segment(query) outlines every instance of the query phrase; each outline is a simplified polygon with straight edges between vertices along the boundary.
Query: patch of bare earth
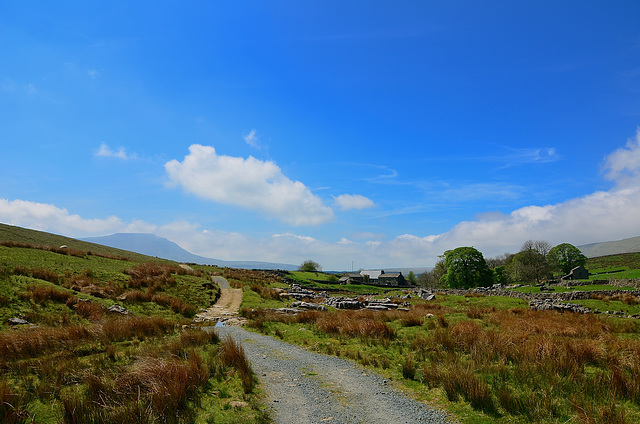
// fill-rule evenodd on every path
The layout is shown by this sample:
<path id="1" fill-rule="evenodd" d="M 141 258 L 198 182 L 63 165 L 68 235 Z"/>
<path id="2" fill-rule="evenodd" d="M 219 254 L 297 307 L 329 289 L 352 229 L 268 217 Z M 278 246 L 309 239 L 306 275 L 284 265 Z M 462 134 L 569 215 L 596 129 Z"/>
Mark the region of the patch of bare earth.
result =
<path id="1" fill-rule="evenodd" d="M 246 321 L 238 316 L 239 309 L 242 302 L 242 298 L 243 294 L 241 289 L 230 289 L 227 281 L 221 277 L 213 277 L 213 281 L 220 285 L 221 294 L 216 304 L 204 311 L 197 314 L 194 319 L 195 322 L 222 322 L 226 325 L 242 325 Z"/>

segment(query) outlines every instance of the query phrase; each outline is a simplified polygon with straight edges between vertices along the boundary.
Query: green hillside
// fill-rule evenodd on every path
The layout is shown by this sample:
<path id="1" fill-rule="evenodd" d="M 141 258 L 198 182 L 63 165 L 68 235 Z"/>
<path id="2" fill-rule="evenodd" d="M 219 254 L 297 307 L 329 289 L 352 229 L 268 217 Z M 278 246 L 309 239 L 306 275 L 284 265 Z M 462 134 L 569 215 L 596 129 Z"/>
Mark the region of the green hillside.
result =
<path id="1" fill-rule="evenodd" d="M 45 423 L 156 422 L 179 423 L 220 422 L 259 422 L 264 419 L 253 391 L 254 378 L 248 366 L 241 366 L 244 357 L 233 341 L 220 341 L 217 337 L 193 326 L 192 318 L 198 311 L 215 303 L 220 291 L 211 285 L 210 273 L 219 269 L 202 266 L 196 270 L 184 269 L 176 263 L 42 232 L 0 224 L 0 423 Z M 250 405 L 242 410 L 229 409 L 228 403 L 234 400 L 246 402 Z M 116 305 L 120 312 L 108 310 Z"/>
<path id="2" fill-rule="evenodd" d="M 151 260 L 155 260 L 155 258 L 128 251 L 79 240 L 63 236 L 40 231 L 23 228 L 0 223 L 0 242 L 5 242 L 9 241 L 26 244 L 54 247 L 66 246 L 70 249 L 75 249 L 105 255 L 117 257 L 126 257 L 132 260 L 140 261 Z"/>
<path id="3" fill-rule="evenodd" d="M 640 253 L 624 253 L 622 254 L 610 255 L 593 258 L 589 258 L 585 266 L 592 275 L 590 279 L 609 279 L 614 278 L 619 279 L 636 278 L 640 278 Z M 598 275 L 593 275 L 597 273 L 601 273 Z"/>

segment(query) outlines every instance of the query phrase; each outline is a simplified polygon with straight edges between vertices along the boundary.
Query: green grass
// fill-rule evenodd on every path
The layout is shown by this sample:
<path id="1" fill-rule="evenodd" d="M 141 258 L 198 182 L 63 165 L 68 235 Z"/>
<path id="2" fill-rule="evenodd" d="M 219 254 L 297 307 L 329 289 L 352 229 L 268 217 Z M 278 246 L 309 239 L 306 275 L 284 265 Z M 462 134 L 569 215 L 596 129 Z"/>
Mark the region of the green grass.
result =
<path id="1" fill-rule="evenodd" d="M 637 321 L 601 316 L 528 311 L 526 301 L 502 297 L 437 295 L 436 301 L 412 300 L 413 308 L 411 312 L 392 311 L 383 313 L 339 311 L 327 314 L 307 313 L 292 318 L 257 311 L 250 317 L 249 325 L 265 333 L 313 350 L 351 359 L 392 379 L 417 398 L 446 409 L 462 423 L 638 422 L 640 418 L 640 387 L 636 383 L 640 369 L 634 356 L 640 351 L 640 325 Z M 386 326 L 391 336 L 384 338 L 367 335 L 366 327 Z M 632 309 L 638 307 L 613 300 L 597 300 L 602 303 Z M 624 375 L 619 372 L 619 366 L 625 368 Z"/>
<path id="2" fill-rule="evenodd" d="M 592 273 L 621 269 L 632 270 L 636 270 L 640 269 L 640 253 L 629 253 L 625 254 L 612 255 L 588 259 L 585 267 Z"/>
<path id="3" fill-rule="evenodd" d="M 306 283 L 313 282 L 310 280 L 315 280 L 331 282 L 337 282 L 338 278 L 335 274 L 329 274 L 321 272 L 310 272 L 296 271 L 292 271 L 288 274 L 293 279 L 302 283 Z"/>
<path id="4" fill-rule="evenodd" d="M 70 423 L 75 422 L 166 422 L 170 423 L 267 422 L 258 391 L 254 391 L 252 375 L 240 371 L 234 360 L 219 356 L 224 343 L 208 339 L 200 333 L 181 329 L 200 308 L 208 307 L 216 300 L 217 289 L 202 287 L 210 282 L 209 271 L 221 271 L 212 267 L 198 268 L 195 273 L 186 272 L 175 263 L 43 233 L 0 224 L 0 242 L 12 241 L 0 246 L 0 422 Z M 9 329 L 7 319 L 21 316 L 38 327 Z M 117 303 L 128 309 L 133 314 L 126 318 L 108 313 L 105 308 Z M 248 406 L 241 408 L 230 407 L 231 401 L 244 401 Z M 159 395 L 149 390 L 154 387 L 164 387 Z M 102 387 L 98 394 L 92 387 Z M 58 249 L 64 243 L 68 249 Z"/>
<path id="5" fill-rule="evenodd" d="M 632 287 L 613 287 L 609 285 L 595 284 L 579 286 L 553 286 L 554 292 L 558 292 L 587 291 L 596 291 L 619 290 L 637 290 Z M 523 293 L 541 293 L 540 288 L 536 286 L 523 286 L 510 290 Z"/>

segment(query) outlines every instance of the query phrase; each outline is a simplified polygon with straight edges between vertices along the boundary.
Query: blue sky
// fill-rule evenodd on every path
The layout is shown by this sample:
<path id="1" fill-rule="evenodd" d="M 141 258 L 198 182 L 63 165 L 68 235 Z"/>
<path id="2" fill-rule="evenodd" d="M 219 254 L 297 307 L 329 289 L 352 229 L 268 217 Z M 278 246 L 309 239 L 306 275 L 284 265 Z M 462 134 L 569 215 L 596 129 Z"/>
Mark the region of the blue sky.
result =
<path id="1" fill-rule="evenodd" d="M 297 264 L 311 258 L 330 270 L 400 266 L 431 266 L 446 249 L 470 245 L 490 256 L 516 251 L 528 239 L 580 244 L 640 236 L 640 4 L 636 1 L 598 2 L 504 1 L 332 1 L 136 2 L 64 1 L 34 5 L 27 2 L 3 2 L 0 12 L 0 222 L 77 237 L 106 235 L 118 232 L 150 232 L 170 239 L 196 254 L 227 260 L 262 260 Z"/>

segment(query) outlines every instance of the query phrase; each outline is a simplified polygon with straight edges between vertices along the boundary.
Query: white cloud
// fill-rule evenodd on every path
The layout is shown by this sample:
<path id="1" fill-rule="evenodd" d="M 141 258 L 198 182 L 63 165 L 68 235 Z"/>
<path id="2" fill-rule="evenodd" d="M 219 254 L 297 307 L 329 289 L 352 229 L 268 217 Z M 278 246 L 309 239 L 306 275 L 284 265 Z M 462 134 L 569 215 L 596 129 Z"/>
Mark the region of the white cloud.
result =
<path id="1" fill-rule="evenodd" d="M 625 146 L 618 149 L 612 153 L 606 158 L 604 166 L 605 174 L 607 179 L 615 181 L 620 185 L 624 185 L 637 182 L 640 172 L 640 127 L 636 133 L 635 139 L 632 138 L 628 140 Z"/>
<path id="2" fill-rule="evenodd" d="M 255 148 L 259 148 L 258 139 L 257 133 L 255 129 L 252 129 L 244 138 L 245 142 L 251 146 Z"/>
<path id="3" fill-rule="evenodd" d="M 334 198 L 335 205 L 339 207 L 343 211 L 354 209 L 361 210 L 366 208 L 370 208 L 375 206 L 374 202 L 370 199 L 364 196 L 355 194 L 355 195 L 346 194 L 342 194 Z"/>
<path id="4" fill-rule="evenodd" d="M 567 242 L 577 245 L 626 238 L 640 235 L 640 186 L 640 161 L 634 160 L 640 147 L 637 141 L 630 142 L 607 157 L 605 170 L 616 184 L 608 191 L 598 191 L 582 197 L 555 204 L 526 206 L 507 213 L 486 213 L 471 221 L 460 222 L 447 232 L 422 236 L 414 234 L 403 234 L 390 239 L 381 234 L 365 233 L 352 234 L 352 240 L 342 237 L 334 241 L 321 240 L 304 234 L 282 233 L 259 238 L 241 233 L 202 228 L 197 224 L 179 220 L 165 225 L 157 225 L 141 221 L 123 222 L 120 218 L 113 216 L 102 219 L 86 219 L 53 205 L 26 201 L 0 199 L 0 222 L 77 237 L 108 234 L 116 232 L 149 232 L 170 239 L 195 254 L 225 260 L 254 260 L 298 264 L 310 258 L 318 262 L 327 270 L 349 270 L 353 261 L 356 268 L 383 268 L 393 266 L 432 266 L 444 251 L 461 246 L 475 246 L 487 257 L 518 251 L 523 242 L 529 239 L 546 240 L 553 244 Z M 276 165 L 251 158 L 247 159 L 217 156 L 211 147 L 192 146 L 192 151 L 182 164 L 172 160 L 177 183 L 190 187 L 192 177 L 201 182 L 194 185 L 193 189 L 204 190 L 212 183 L 214 192 L 217 185 L 231 184 L 228 190 L 236 191 L 241 195 L 257 197 L 250 185 L 255 184 L 271 198 L 278 189 L 267 186 L 284 178 L 283 188 L 295 184 L 284 177 Z M 252 174 L 239 185 L 219 177 L 218 173 L 231 174 L 230 179 L 243 179 L 244 174 Z M 304 196 L 312 196 L 302 185 Z M 262 205 L 262 199 L 254 200 L 257 205 Z M 214 173 L 211 178 L 207 171 Z"/>
<path id="5" fill-rule="evenodd" d="M 324 205 L 321 199 L 313 194 L 303 183 L 288 179 L 276 164 L 270 161 L 261 161 L 251 156 L 244 158 L 218 155 L 212 146 L 192 145 L 183 162 L 173 160 L 166 163 L 165 168 L 171 183 L 182 186 L 183 189 L 200 197 L 222 203 L 265 212 L 287 223 L 295 225 L 316 225 L 328 222 L 334 218 L 333 211 Z"/>
<path id="6" fill-rule="evenodd" d="M 126 149 L 120 146 L 117 151 L 113 151 L 106 143 L 102 143 L 99 148 L 95 153 L 95 156 L 102 157 L 111 157 L 125 160 L 129 160 L 137 158 L 135 154 L 127 154 Z"/>
<path id="7" fill-rule="evenodd" d="M 125 224 L 118 217 L 113 216 L 103 219 L 85 219 L 76 214 L 71 214 L 65 209 L 49 204 L 20 200 L 14 200 L 0 199 L 0 221 L 12 225 L 16 225 L 28 228 L 80 237 L 87 235 L 103 234 L 120 231 L 136 231 L 145 232 L 156 228 L 140 221 L 135 221 L 129 224 Z"/>

